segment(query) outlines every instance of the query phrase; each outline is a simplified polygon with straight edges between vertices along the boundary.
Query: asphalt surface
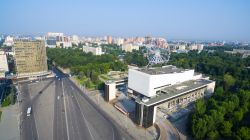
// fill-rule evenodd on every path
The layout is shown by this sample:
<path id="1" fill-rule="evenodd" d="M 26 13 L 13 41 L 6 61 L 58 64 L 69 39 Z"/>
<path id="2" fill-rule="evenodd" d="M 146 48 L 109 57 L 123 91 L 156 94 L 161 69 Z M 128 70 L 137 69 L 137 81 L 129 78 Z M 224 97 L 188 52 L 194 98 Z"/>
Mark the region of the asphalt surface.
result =
<path id="1" fill-rule="evenodd" d="M 37 140 L 38 138 L 37 128 L 36 125 L 33 113 L 33 109 L 30 116 L 27 116 L 27 111 L 28 107 L 30 107 L 34 108 L 33 103 L 33 101 L 31 99 L 28 85 L 27 83 L 22 85 L 21 86 L 21 97 L 23 101 L 22 102 L 21 107 L 20 105 L 22 112 L 21 110 L 20 123 L 20 136 L 21 140 Z"/>
<path id="2" fill-rule="evenodd" d="M 53 88 L 56 90 L 51 90 L 47 93 L 38 91 L 34 94 L 29 92 L 34 90 L 29 90 L 29 82 L 23 83 L 21 85 L 22 99 L 21 112 L 25 112 L 21 114 L 21 132 L 21 140 L 34 140 L 41 139 L 40 135 L 45 133 L 40 133 L 40 131 L 37 131 L 37 127 L 40 129 L 42 125 L 38 123 L 34 117 L 37 113 L 32 113 L 32 115 L 28 117 L 26 113 L 28 107 L 32 106 L 33 110 L 42 113 L 37 104 L 37 102 L 42 99 L 39 97 L 43 94 L 54 94 L 53 102 L 50 106 L 53 110 L 53 120 L 51 120 L 53 124 L 53 128 L 41 128 L 44 130 L 53 131 L 53 136 L 52 136 L 54 140 L 116 140 L 133 139 L 125 132 L 104 112 L 94 103 L 71 81 L 70 81 L 68 76 L 55 69 L 52 69 L 58 77 L 51 79 L 46 79 L 47 83 L 43 90 L 47 88 Z M 41 84 L 37 84 L 37 86 L 42 86 Z M 42 114 L 46 116 L 46 113 Z"/>
<path id="3" fill-rule="evenodd" d="M 54 122 L 53 133 L 54 135 L 53 139 L 55 140 L 59 139 L 63 140 L 67 140 L 67 135 L 66 124 L 66 120 L 64 106 L 64 101 L 62 100 L 63 96 L 62 89 L 62 82 L 61 82 L 57 80 L 55 82 L 56 87 L 55 87 L 57 92 L 55 94 L 54 114 Z"/>

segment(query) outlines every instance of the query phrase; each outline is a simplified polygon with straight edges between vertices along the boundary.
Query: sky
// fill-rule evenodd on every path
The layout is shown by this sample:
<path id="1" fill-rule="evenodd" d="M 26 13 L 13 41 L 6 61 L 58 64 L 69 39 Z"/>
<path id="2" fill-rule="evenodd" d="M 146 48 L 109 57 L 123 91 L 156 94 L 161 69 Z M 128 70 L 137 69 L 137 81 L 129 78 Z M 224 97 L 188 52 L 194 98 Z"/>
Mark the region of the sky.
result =
<path id="1" fill-rule="evenodd" d="M 109 35 L 119 37 L 123 37 L 144 36 L 148 35 L 170 39 L 209 40 L 227 40 L 250 41 L 250 0 L 1 0 L 0 5 L 0 34 L 8 34 L 41 35 L 50 32 L 63 32 L 69 35 L 75 34 L 85 36 L 102 36 Z"/>

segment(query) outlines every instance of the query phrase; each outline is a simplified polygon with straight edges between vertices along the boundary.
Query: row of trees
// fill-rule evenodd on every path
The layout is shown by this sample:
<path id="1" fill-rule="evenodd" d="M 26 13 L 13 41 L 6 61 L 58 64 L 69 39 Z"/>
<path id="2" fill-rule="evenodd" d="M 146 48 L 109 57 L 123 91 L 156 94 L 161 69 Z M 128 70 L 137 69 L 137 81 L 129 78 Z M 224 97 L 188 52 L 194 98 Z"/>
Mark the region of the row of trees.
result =
<path id="1" fill-rule="evenodd" d="M 98 56 L 96 56 L 91 53 L 85 53 L 77 49 L 68 49 L 48 48 L 47 51 L 47 55 L 50 60 L 56 62 L 56 64 L 64 68 L 68 68 L 72 71 L 71 72 L 73 75 L 77 75 L 80 80 L 82 80 L 87 87 L 91 87 L 92 84 L 97 85 L 97 88 L 102 89 L 103 87 L 103 82 L 99 80 L 99 75 L 101 74 L 105 74 L 111 70 L 119 71 L 123 71 L 127 70 L 127 65 L 120 61 L 118 59 L 115 55 L 109 54 Z"/>
<path id="2" fill-rule="evenodd" d="M 226 139 L 250 139 L 250 103 L 249 105 L 250 99 L 250 69 L 246 68 L 250 65 L 250 58 L 242 59 L 240 55 L 232 55 L 224 53 L 220 50 L 213 53 L 204 52 L 198 53 L 195 51 L 191 51 L 187 54 L 172 54 L 171 56 L 170 63 L 177 66 L 185 68 L 194 68 L 196 71 L 204 73 L 210 76 L 214 80 L 216 80 L 216 90 L 214 94 L 210 99 L 206 100 L 200 100 L 196 102 L 194 112 L 190 114 L 189 126 L 189 131 L 195 139 L 217 139 L 221 138 Z"/>
<path id="3" fill-rule="evenodd" d="M 140 67 L 142 66 L 146 66 L 148 63 L 148 61 L 146 57 L 145 58 L 143 52 L 141 49 L 139 50 L 138 51 L 134 50 L 131 52 L 127 52 L 124 57 L 124 61 L 129 64 L 134 64 Z"/>
<path id="4" fill-rule="evenodd" d="M 240 89 L 238 88 L 244 88 L 242 89 L 250 90 L 249 84 L 250 74 L 250 70 L 245 67 L 250 66 L 250 59 L 249 57 L 244 59 L 242 59 L 240 55 L 233 55 L 221 52 L 210 53 L 206 52 L 197 53 L 196 51 L 190 51 L 189 53 L 185 54 L 180 54 L 172 53 L 171 55 L 170 62 L 168 63 L 184 68 L 192 68 L 199 72 L 209 75 L 213 80 L 216 80 L 216 85 L 218 86 L 222 86 L 226 88 L 231 88 L 226 90 L 231 90 L 235 91 Z"/>
<path id="5" fill-rule="evenodd" d="M 3 95 L 4 93 L 5 95 L 5 96 L 1 106 L 4 107 L 9 106 L 11 103 L 12 105 L 15 104 L 16 98 L 16 91 L 15 87 L 11 84 L 9 84 L 9 85 L 5 87 Z"/>
<path id="6" fill-rule="evenodd" d="M 101 46 L 104 51 L 108 54 L 112 54 L 116 56 L 123 55 L 124 57 L 124 62 L 131 65 L 132 63 L 132 65 L 136 65 L 140 67 L 142 66 L 146 66 L 148 63 L 148 61 L 146 57 L 144 57 L 144 55 L 146 48 L 144 47 L 140 47 L 140 50 L 136 51 L 138 50 L 134 50 L 131 52 L 126 52 L 121 49 L 121 46 L 119 46 L 115 44 L 102 44 Z"/>

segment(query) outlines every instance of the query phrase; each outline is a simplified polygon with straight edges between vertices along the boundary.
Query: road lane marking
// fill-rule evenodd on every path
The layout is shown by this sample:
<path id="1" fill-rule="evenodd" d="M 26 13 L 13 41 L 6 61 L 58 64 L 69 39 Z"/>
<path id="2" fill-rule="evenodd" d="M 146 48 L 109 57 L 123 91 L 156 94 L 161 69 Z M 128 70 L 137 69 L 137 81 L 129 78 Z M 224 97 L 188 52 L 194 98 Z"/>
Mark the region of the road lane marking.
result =
<path id="1" fill-rule="evenodd" d="M 82 111 L 79 103 L 77 99 L 78 98 L 75 98 L 80 109 L 80 111 L 84 119 L 84 120 L 86 123 L 87 128 L 91 136 L 91 139 L 94 139 L 92 134 L 89 128 L 88 123 Z"/>
<path id="2" fill-rule="evenodd" d="M 32 139 L 34 136 L 33 127 L 31 126 L 33 126 L 31 122 L 30 124 L 32 132 Z"/>
<path id="3" fill-rule="evenodd" d="M 74 133 L 76 132 L 76 135 L 78 135 L 78 138 L 81 139 L 81 135 L 80 134 L 81 134 L 79 130 L 80 130 L 78 126 L 78 124 L 77 122 L 76 119 L 74 119 L 72 114 L 75 114 L 74 112 L 77 112 L 74 106 L 74 107 L 72 102 L 73 102 L 73 99 L 70 99 L 70 100 L 72 100 L 72 102 L 69 102 L 69 106 L 72 106 L 73 109 L 70 110 L 73 111 L 73 113 L 70 113 L 72 118 L 73 118 L 72 120 L 72 124 L 73 124 L 73 122 L 76 123 L 76 130 L 74 130 L 75 128 L 73 127 L 73 125 L 72 125 L 72 128 Z M 76 117 L 75 115 L 74 117 Z M 68 98 L 69 99 L 69 98 Z M 69 100 L 68 100 L 69 101 Z M 74 136 L 75 136 L 75 135 Z"/>
<path id="4" fill-rule="evenodd" d="M 35 118 L 37 118 L 35 116 L 35 112 L 37 111 L 34 111 L 33 115 L 34 113 L 33 117 L 35 122 L 35 125 L 37 133 L 38 138 L 36 139 L 39 139 L 39 135 L 37 125 L 36 126 L 37 122 Z"/>
<path id="5" fill-rule="evenodd" d="M 65 101 L 66 103 L 65 98 L 64 89 L 63 82 L 63 78 L 62 81 L 62 87 L 63 95 L 64 99 L 63 97 L 64 101 L 64 106 L 65 112 L 66 122 L 67 134 L 68 140 L 70 140 L 69 137 L 69 132 L 68 123 L 67 112 L 66 105 Z"/>
<path id="6" fill-rule="evenodd" d="M 106 118 L 101 114 L 99 113 L 97 109 L 93 106 L 92 107 L 92 103 L 91 105 L 87 100 L 88 99 L 84 99 L 86 98 L 80 94 L 82 92 L 81 89 L 79 94 L 79 91 L 77 91 L 78 93 L 75 94 L 80 98 L 82 98 L 88 102 L 86 102 L 89 106 L 90 104 L 90 106 L 103 120 L 107 121 L 112 124 L 111 122 L 109 122 L 108 118 Z M 112 129 L 112 135 L 113 133 L 112 137 L 113 135 L 113 140 L 115 139 L 114 128 L 115 126 L 114 123 L 112 127 L 112 125 L 110 126 Z M 77 103 L 78 101 L 76 97 Z M 81 112 L 81 108 L 80 106 L 80 110 Z"/>
<path id="7" fill-rule="evenodd" d="M 78 96 L 80 100 L 80 98 L 82 98 L 87 101 L 86 103 L 91 106 L 90 107 L 91 108 L 104 120 L 107 121 L 112 124 L 112 123 L 109 119 L 105 117 L 101 114 L 99 113 L 97 109 L 93 106 L 92 106 L 93 105 L 89 103 L 87 99 L 85 99 L 85 97 L 80 94 L 83 92 L 83 91 L 79 89 L 80 90 L 75 90 L 78 92 L 75 93 L 77 97 Z M 110 126 L 112 129 L 113 136 L 112 134 L 113 137 L 113 140 L 115 139 L 114 129 L 115 125 L 113 123 L 113 127 L 112 125 Z M 82 108 L 80 107 L 79 102 L 77 99 L 78 99 L 76 96 L 75 98 L 79 106 L 81 114 L 84 116 L 82 112 Z M 71 84 L 75 84 L 76 83 L 71 83 L 69 79 L 67 77 L 66 81 L 67 79 L 67 82 Z M 88 127 L 86 128 L 90 129 Z M 92 136 L 92 135 L 90 132 L 91 136 Z M 84 118 L 86 121 L 85 117 Z M 88 126 L 88 122 L 87 125 Z"/>
<path id="8" fill-rule="evenodd" d="M 114 140 L 114 132 L 113 127 L 111 127 L 112 129 L 113 136 L 113 140 Z"/>

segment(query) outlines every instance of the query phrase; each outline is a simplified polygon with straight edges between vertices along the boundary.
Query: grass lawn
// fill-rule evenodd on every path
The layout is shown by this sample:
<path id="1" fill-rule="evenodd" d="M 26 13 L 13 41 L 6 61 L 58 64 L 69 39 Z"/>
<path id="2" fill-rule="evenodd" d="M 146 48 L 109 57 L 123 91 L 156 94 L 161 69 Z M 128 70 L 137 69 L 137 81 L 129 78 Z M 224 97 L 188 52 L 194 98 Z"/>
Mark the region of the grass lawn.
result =
<path id="1" fill-rule="evenodd" d="M 2 107 L 5 107 L 10 105 L 11 103 L 11 99 L 9 95 L 4 101 L 2 104 Z"/>
<path id="2" fill-rule="evenodd" d="M 80 79 L 79 78 L 76 78 L 78 82 L 79 82 L 81 85 L 85 85 L 89 90 L 94 90 L 96 88 L 96 84 L 93 83 L 93 82 L 88 80 L 88 78 Z M 90 82 L 87 84 L 88 81 Z M 88 84 L 89 84 L 89 85 Z M 87 86 L 88 85 L 88 86 Z"/>
<path id="3" fill-rule="evenodd" d="M 107 75 L 105 74 L 103 74 L 99 76 L 99 78 L 101 81 L 105 81 L 109 79 Z"/>
<path id="4" fill-rule="evenodd" d="M 88 79 L 86 78 L 81 79 L 77 78 L 78 82 L 82 85 L 84 85 Z"/>

